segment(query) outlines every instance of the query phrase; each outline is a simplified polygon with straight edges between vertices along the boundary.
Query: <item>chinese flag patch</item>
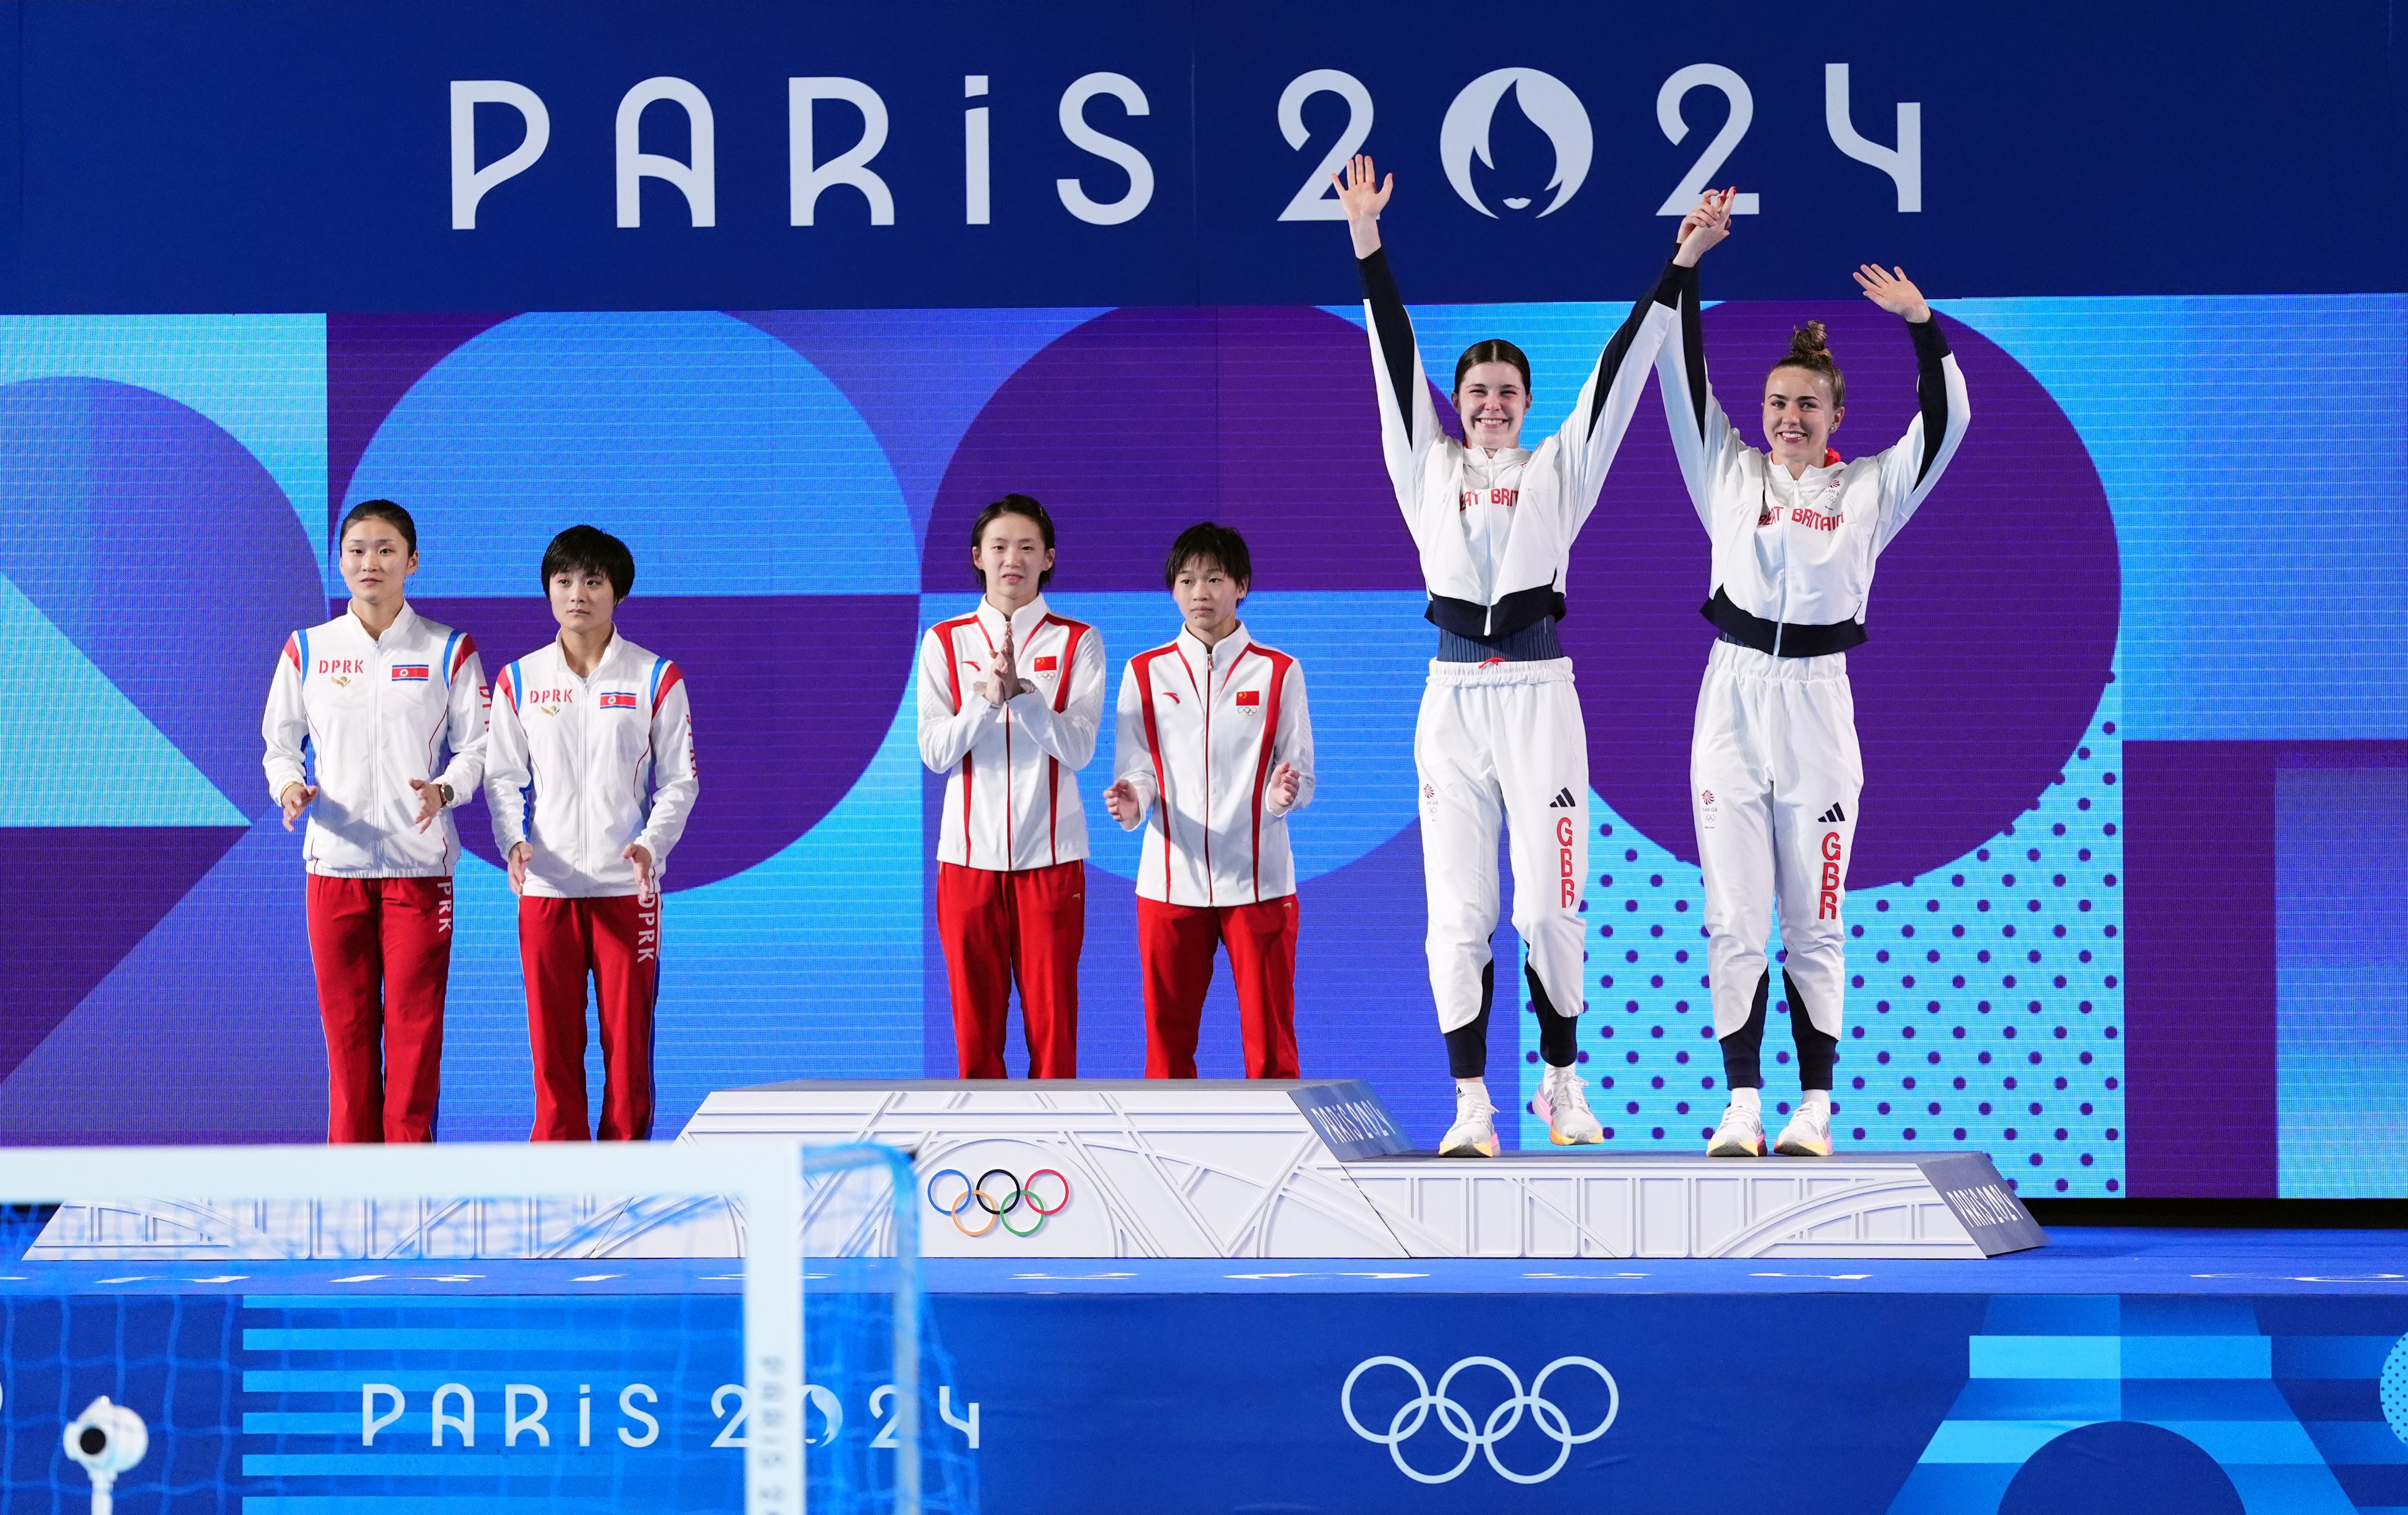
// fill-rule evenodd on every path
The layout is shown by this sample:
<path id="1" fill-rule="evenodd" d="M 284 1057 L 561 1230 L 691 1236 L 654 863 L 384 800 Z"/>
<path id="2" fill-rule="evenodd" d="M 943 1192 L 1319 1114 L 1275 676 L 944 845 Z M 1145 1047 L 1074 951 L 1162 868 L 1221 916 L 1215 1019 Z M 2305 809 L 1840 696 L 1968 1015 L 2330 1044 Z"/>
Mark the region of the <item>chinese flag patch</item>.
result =
<path id="1" fill-rule="evenodd" d="M 1242 707 L 1260 706 L 1260 691 L 1253 690 L 1246 690 L 1236 693 L 1235 703 Z"/>
<path id="2" fill-rule="evenodd" d="M 1045 672 L 1055 671 L 1058 666 L 1056 656 L 1045 656 L 1035 658 L 1034 671 L 1038 672 Z"/>

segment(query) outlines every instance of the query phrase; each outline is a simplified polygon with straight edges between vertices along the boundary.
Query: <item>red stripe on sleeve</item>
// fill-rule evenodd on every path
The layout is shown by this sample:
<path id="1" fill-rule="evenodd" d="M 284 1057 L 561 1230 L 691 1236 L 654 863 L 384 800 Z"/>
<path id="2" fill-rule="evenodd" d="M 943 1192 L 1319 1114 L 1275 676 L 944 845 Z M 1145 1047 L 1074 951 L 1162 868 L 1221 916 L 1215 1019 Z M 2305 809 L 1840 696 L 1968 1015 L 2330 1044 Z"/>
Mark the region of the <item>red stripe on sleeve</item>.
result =
<path id="1" fill-rule="evenodd" d="M 1271 772 L 1274 743 L 1280 719 L 1282 695 L 1285 674 L 1294 660 L 1283 654 L 1264 650 L 1257 644 L 1250 644 L 1248 651 L 1263 655 L 1272 665 L 1272 677 L 1264 719 L 1253 800 L 1252 815 L 1253 839 L 1251 848 L 1255 902 L 1261 902 L 1259 849 L 1265 788 Z"/>
<path id="2" fill-rule="evenodd" d="M 657 715 L 664 701 L 672 688 L 682 681 L 681 671 L 674 662 L 669 662 L 666 667 L 654 696 L 652 714 Z"/>
<path id="3" fill-rule="evenodd" d="M 284 651 L 284 655 L 296 670 L 306 673 L 306 670 L 302 669 L 302 663 L 298 642 L 297 634 L 289 634 Z"/>
<path id="4" fill-rule="evenodd" d="M 1156 818 L 1161 827 L 1164 839 L 1164 899 L 1168 903 L 1170 893 L 1170 834 L 1168 819 L 1168 799 L 1164 765 L 1152 689 L 1152 667 L 1168 649 L 1156 649 L 1135 659 L 1133 664 L 1138 673 L 1142 701 L 1143 724 L 1148 749 L 1157 786 Z"/>
<path id="5" fill-rule="evenodd" d="M 455 678 L 469 657 L 475 655 L 476 649 L 472 637 L 464 633 L 454 656 L 450 671 L 451 677 Z"/>

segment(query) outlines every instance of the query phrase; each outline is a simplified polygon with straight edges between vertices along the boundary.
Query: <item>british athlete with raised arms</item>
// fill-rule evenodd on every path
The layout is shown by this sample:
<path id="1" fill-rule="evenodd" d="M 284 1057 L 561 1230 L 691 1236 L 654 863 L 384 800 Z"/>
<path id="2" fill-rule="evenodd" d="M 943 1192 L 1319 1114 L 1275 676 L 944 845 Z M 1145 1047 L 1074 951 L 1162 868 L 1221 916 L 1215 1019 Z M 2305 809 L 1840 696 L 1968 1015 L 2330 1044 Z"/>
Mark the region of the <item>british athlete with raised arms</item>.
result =
<path id="1" fill-rule="evenodd" d="M 1441 429 L 1407 312 L 1383 252 L 1377 220 L 1394 187 L 1358 155 L 1338 181 L 1363 285 L 1384 458 L 1397 498 L 1417 548 L 1438 639 L 1414 736 L 1428 913 L 1426 945 L 1434 997 L 1456 1089 L 1456 1118 L 1440 1146 L 1446 1156 L 1494 1156 L 1499 1147 L 1484 1077 L 1495 968 L 1489 942 L 1500 912 L 1496 857 L 1500 821 L 1510 834 L 1516 928 L 1527 948 L 1526 974 L 1546 1068 L 1535 1105 L 1557 1145 L 1599 1143 L 1603 1136 L 1576 1070 L 1575 1022 L 1584 1007 L 1585 926 L 1580 914 L 1588 867 L 1590 815 L 1585 731 L 1570 662 L 1556 639 L 1572 542 L 1592 512 L 1658 346 L 1670 331 L 1684 278 L 1710 241 L 1699 227 L 1607 344 L 1560 429 L 1530 449 L 1521 436 L 1533 391 L 1527 357 L 1507 340 L 1480 341 L 1455 363 L 1454 398 L 1465 433 L 1459 441 Z"/>
<path id="2" fill-rule="evenodd" d="M 1698 278 L 1684 269 L 1677 324 L 1657 355 L 1666 414 L 1684 483 L 1712 542 L 1712 591 L 1701 612 L 1715 628 L 1694 721 L 1690 795 L 1703 870 L 1710 985 L 1730 1101 L 1708 1146 L 1713 1157 L 1763 1156 L 1761 1047 L 1769 996 L 1768 922 L 1778 908 L 1784 986 L 1801 1086 L 1800 1102 L 1774 1145 L 1785 1156 L 1830 1154 L 1830 1097 L 1845 987 L 1843 898 L 1863 775 L 1845 655 L 1869 639 L 1863 624 L 1876 561 L 1934 488 L 1965 434 L 1971 413 L 1963 377 L 1924 296 L 1902 270 L 1866 264 L 1854 276 L 1866 298 L 1904 320 L 1917 357 L 1919 410 L 1896 445 L 1846 461 L 1828 443 L 1845 417 L 1846 382 L 1819 323 L 1808 322 L 1767 374 L 1760 401 L 1764 451 L 1750 445 L 1715 400 L 1705 371 Z M 1708 194 L 1683 224 L 1684 249 L 1707 227 L 1727 232 L 1734 190 Z"/>

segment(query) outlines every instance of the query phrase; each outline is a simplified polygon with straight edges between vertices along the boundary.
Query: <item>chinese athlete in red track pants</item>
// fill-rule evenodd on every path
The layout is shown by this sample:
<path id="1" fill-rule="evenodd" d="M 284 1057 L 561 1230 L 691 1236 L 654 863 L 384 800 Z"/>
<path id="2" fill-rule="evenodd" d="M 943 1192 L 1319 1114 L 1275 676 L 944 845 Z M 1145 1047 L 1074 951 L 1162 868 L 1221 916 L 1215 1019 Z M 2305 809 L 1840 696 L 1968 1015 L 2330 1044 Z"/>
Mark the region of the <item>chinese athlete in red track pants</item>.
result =
<path id="1" fill-rule="evenodd" d="M 1116 783 L 1104 794 L 1108 809 L 1125 830 L 1147 825 L 1137 884 L 1139 941 L 1148 1032 L 1147 1077 L 1194 1078 L 1200 1020 L 1219 946 L 1226 945 L 1239 1007 L 1247 1077 L 1298 1077 L 1294 1018 L 1298 903 L 1285 818 L 1312 798 L 1313 751 L 1303 676 L 1294 658 L 1254 641 L 1236 614 L 1252 579 L 1247 545 L 1236 530 L 1205 523 L 1181 533 L 1166 564 L 1166 581 L 1186 624 L 1175 642 L 1133 657 L 1125 670 L 1117 709 Z"/>
<path id="2" fill-rule="evenodd" d="M 949 974 L 960 1075 L 965 1078 L 1003 1078 L 1007 1006 L 1017 985 L 1032 1078 L 1077 1076 L 1078 964 L 1083 939 L 1086 831 L 1075 774 L 1093 756 L 1101 713 L 1104 650 L 1094 628 L 1051 613 L 1040 593 L 1054 564 L 1054 527 L 1039 502 L 1011 494 L 981 512 L 971 534 L 971 563 L 987 590 L 973 613 L 933 627 L 923 642 L 918 686 L 918 738 L 924 763 L 947 776 L 939 852 L 937 916 Z"/>
<path id="3" fill-rule="evenodd" d="M 628 642 L 614 629 L 614 609 L 635 582 L 633 556 L 618 539 L 583 525 L 560 533 L 546 553 L 542 573 L 561 633 L 554 642 L 506 666 L 495 681 L 486 798 L 520 905 L 520 933 L 537 1100 L 533 1140 L 648 1140 L 654 1114 L 654 1024 L 662 947 L 660 880 L 699 794 L 687 685 L 677 665 Z M 599 1131 L 590 1129 L 585 1074 L 587 984 L 591 977 L 606 1074 Z"/>
<path id="4" fill-rule="evenodd" d="M 1708 1146 L 1713 1157 L 1763 1156 L 1761 1046 L 1770 991 L 1768 924 L 1777 909 L 1784 955 L 1784 988 L 1801 1081 L 1800 1104 L 1774 1145 L 1784 1156 L 1829 1155 L 1830 1099 L 1845 987 L 1843 901 L 1863 776 L 1845 655 L 1868 639 L 1863 624 L 1876 561 L 1936 485 L 1965 432 L 1970 412 L 1964 380 L 1927 302 L 1910 281 L 1867 265 L 1856 276 L 1869 299 L 1906 320 L 1918 362 L 1919 411 L 1894 447 L 1845 462 L 1827 443 L 1844 413 L 1846 383 L 1816 322 L 1800 328 L 1764 382 L 1761 426 L 1770 453 L 1753 448 L 1717 403 L 1706 377 L 1697 274 L 1684 271 L 1678 324 L 1658 354 L 1666 411 L 1684 480 L 1712 542 L 1713 597 L 1701 610 L 1716 628 L 1696 709 L 1690 796 L 1703 869 L 1709 976 L 1730 1102 Z M 1727 220 L 1729 195 L 1710 194 L 1684 225 L 1715 235 Z"/>
<path id="5" fill-rule="evenodd" d="M 277 666 L 263 724 L 265 776 L 290 830 L 305 812 L 308 931 L 329 1058 L 329 1142 L 423 1142 L 435 1139 L 458 841 L 449 809 L 478 784 L 484 765 L 486 698 L 478 654 L 466 635 L 419 617 L 404 599 L 405 580 L 417 567 L 414 523 L 398 505 L 372 500 L 354 509 L 343 525 L 340 564 L 354 599 L 344 616 L 291 635 Z M 315 759 L 312 783 L 304 746 Z"/>

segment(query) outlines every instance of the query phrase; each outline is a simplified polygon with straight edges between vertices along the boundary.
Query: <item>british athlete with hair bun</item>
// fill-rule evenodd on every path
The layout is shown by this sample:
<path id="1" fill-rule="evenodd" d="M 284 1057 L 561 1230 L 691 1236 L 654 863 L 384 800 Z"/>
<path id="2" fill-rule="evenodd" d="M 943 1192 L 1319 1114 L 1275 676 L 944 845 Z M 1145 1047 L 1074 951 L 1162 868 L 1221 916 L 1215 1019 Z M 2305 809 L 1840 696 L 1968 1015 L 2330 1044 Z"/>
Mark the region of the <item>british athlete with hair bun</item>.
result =
<path id="1" fill-rule="evenodd" d="M 450 810 L 475 789 L 483 773 L 488 697 L 474 642 L 464 633 L 420 617 L 406 600 L 406 581 L 419 568 L 417 531 L 408 512 L 388 499 L 354 505 L 338 531 L 338 566 L 352 599 L 342 616 L 291 634 L 277 663 L 263 723 L 265 773 L 289 831 L 306 814 L 307 923 L 329 1062 L 329 1142 L 427 1142 L 435 1140 L 453 914 L 453 873 L 461 849 Z"/>
<path id="2" fill-rule="evenodd" d="M 1484 1076 L 1495 969 L 1490 944 L 1500 908 L 1496 857 L 1500 820 L 1511 836 L 1515 927 L 1528 949 L 1526 974 L 1546 1068 L 1534 1106 L 1559 1146 L 1602 1141 L 1576 1069 L 1575 1028 L 1584 1002 L 1585 927 L 1580 913 L 1588 868 L 1590 816 L 1585 730 L 1570 664 L 1554 631 L 1565 610 L 1570 545 L 1592 512 L 1658 346 L 1670 332 L 1685 269 L 1704 249 L 1686 245 L 1608 343 L 1558 432 L 1526 449 L 1520 433 L 1533 394 L 1528 361 L 1510 341 L 1481 341 L 1459 358 L 1453 395 L 1465 432 L 1460 442 L 1441 430 L 1406 310 L 1382 248 L 1377 220 L 1394 187 L 1358 155 L 1338 183 L 1363 284 L 1384 457 L 1398 500 L 1417 547 L 1438 640 L 1414 737 L 1428 914 L 1427 945 L 1432 988 L 1456 1088 L 1456 1118 L 1440 1146 L 1445 1156 L 1495 1156 L 1499 1147 Z"/>
<path id="3" fill-rule="evenodd" d="M 1003 1078 L 1006 1021 L 1012 989 L 1018 987 L 1031 1078 L 1077 1077 L 1078 967 L 1083 942 L 1086 828 L 1075 774 L 1094 757 L 1103 703 L 1104 649 L 1095 628 L 1054 613 L 1041 595 L 1055 563 L 1055 525 L 1040 502 L 1015 492 L 986 506 L 971 526 L 968 561 L 984 592 L 972 613 L 939 623 L 923 639 L 917 685 L 918 741 L 925 766 L 947 776 L 938 855 L 937 919 L 949 976 L 960 1076 Z"/>
<path id="4" fill-rule="evenodd" d="M 1690 796 L 1703 871 L 1710 985 L 1730 1099 L 1708 1148 L 1713 1157 L 1763 1156 L 1761 1048 L 1770 990 L 1768 924 L 1777 907 L 1784 953 L 1784 986 L 1798 1058 L 1802 1098 L 1774 1146 L 1784 1156 L 1830 1154 L 1830 1098 L 1845 986 L 1843 897 L 1863 776 L 1846 664 L 1846 651 L 1869 640 L 1863 624 L 1876 561 L 1934 487 L 1964 435 L 1971 415 L 1964 381 L 1927 300 L 1903 271 L 1865 265 L 1854 275 L 1867 299 L 1905 320 L 1917 356 L 1919 411 L 1895 446 L 1846 461 L 1828 443 L 1845 415 L 1846 382 L 1819 322 L 1799 328 L 1763 382 L 1763 452 L 1750 446 L 1715 400 L 1706 376 L 1698 282 L 1693 268 L 1683 273 L 1678 324 L 1658 354 L 1666 413 L 1684 481 L 1712 542 L 1712 597 L 1701 610 L 1715 629 L 1694 720 Z M 1710 247 L 1728 235 L 1733 190 L 1708 194 L 1682 225 L 1683 247 Z"/>

